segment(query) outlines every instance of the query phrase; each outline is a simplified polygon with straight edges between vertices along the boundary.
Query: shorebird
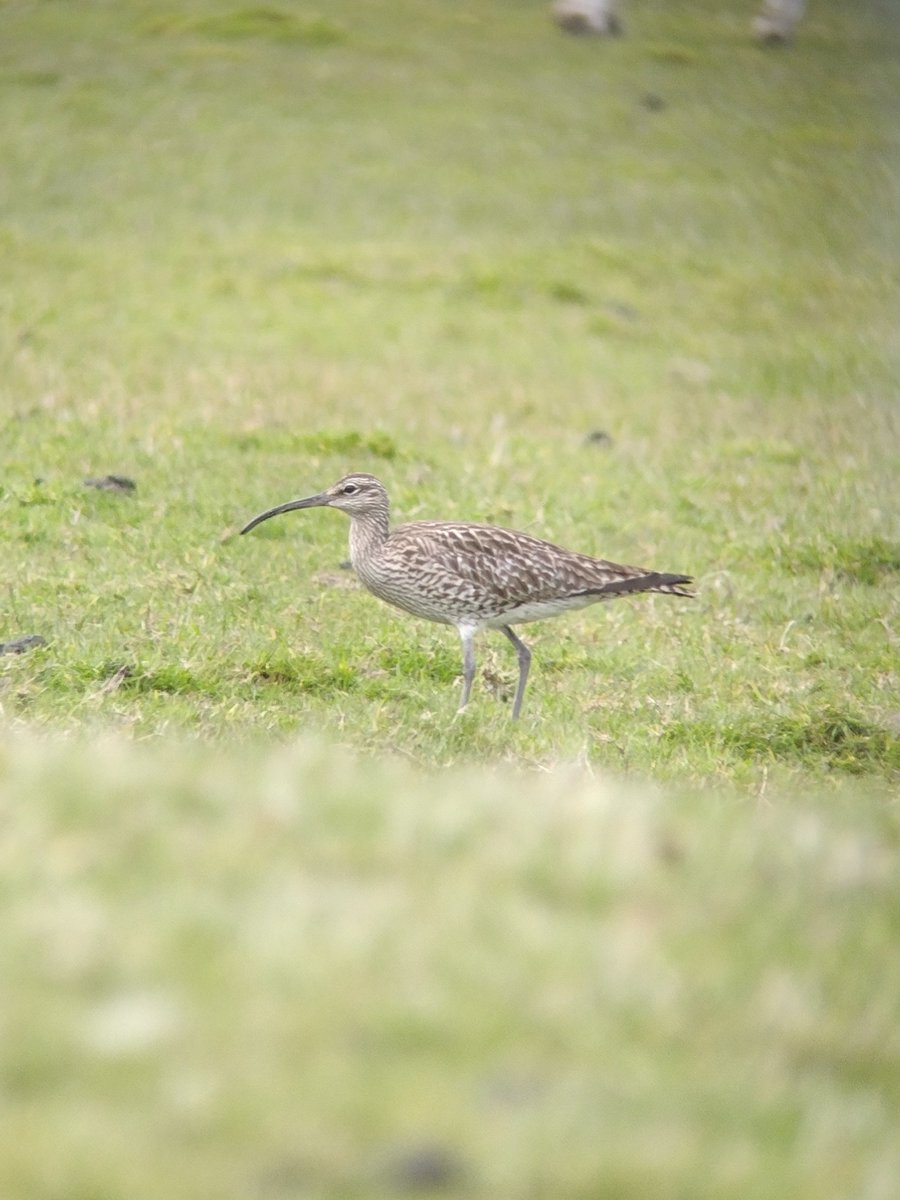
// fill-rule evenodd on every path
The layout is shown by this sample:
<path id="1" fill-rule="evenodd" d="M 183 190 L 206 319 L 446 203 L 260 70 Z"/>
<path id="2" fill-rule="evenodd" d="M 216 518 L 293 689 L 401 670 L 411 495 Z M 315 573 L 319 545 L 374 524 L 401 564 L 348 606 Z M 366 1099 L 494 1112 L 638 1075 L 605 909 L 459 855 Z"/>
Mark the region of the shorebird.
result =
<path id="1" fill-rule="evenodd" d="M 528 534 L 490 525 L 465 522 L 419 521 L 390 528 L 389 498 L 383 483 L 368 473 L 351 473 L 318 494 L 284 503 L 257 515 L 240 530 L 243 535 L 270 518 L 294 510 L 321 507 L 337 508 L 350 516 L 350 563 L 364 587 L 385 602 L 429 621 L 456 626 L 463 645 L 463 685 L 459 712 L 468 704 L 476 669 L 474 637 L 481 628 L 498 628 L 517 650 L 519 673 L 511 718 L 520 715 L 531 659 L 531 652 L 510 626 L 546 618 L 616 597 L 645 591 L 690 597 L 691 576 L 661 573 L 615 563 L 568 550 Z"/>

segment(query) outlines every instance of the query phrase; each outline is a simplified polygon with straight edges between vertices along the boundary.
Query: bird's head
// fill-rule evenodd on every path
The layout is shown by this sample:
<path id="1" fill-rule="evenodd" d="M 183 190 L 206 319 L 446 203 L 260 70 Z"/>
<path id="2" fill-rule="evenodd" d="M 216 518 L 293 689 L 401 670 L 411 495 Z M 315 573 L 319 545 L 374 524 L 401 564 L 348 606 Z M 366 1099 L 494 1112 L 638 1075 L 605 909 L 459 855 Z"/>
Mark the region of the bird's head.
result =
<path id="1" fill-rule="evenodd" d="M 292 510 L 326 506 L 340 509 L 352 517 L 364 516 L 370 513 L 388 510 L 388 496 L 383 484 L 374 476 L 364 473 L 353 473 L 344 477 L 324 491 L 308 497 L 287 502 L 258 515 L 242 528 L 241 533 L 246 533 L 267 519 Z"/>

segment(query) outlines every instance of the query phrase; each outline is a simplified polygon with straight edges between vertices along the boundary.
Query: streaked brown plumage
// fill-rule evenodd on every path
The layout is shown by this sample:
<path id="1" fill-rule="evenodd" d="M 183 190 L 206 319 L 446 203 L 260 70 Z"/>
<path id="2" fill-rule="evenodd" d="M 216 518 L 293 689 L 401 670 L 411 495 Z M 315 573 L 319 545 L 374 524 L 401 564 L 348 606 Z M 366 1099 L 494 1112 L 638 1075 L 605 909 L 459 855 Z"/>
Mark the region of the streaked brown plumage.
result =
<path id="1" fill-rule="evenodd" d="M 519 717 L 531 659 L 530 651 L 511 629 L 511 625 L 542 619 L 618 596 L 640 592 L 656 592 L 688 597 L 691 578 L 618 564 L 568 550 L 529 535 L 489 525 L 460 522 L 419 521 L 389 529 L 389 499 L 382 483 L 371 474 L 350 473 L 324 492 L 277 506 L 255 517 L 240 532 L 245 533 L 269 518 L 296 509 L 330 505 L 350 515 L 350 552 L 352 567 L 366 588 L 387 603 L 434 622 L 456 625 L 463 647 L 463 688 L 460 710 L 468 703 L 475 672 L 474 635 L 481 628 L 499 628 L 517 649 L 520 673 L 511 716 Z"/>

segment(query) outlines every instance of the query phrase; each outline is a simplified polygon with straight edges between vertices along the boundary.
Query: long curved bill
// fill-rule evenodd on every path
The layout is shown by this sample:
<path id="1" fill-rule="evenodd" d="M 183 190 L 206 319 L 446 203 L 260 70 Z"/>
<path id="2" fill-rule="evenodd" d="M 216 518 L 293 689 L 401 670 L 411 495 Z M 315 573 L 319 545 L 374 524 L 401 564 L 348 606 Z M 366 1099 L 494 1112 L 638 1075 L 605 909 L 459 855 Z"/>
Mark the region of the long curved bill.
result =
<path id="1" fill-rule="evenodd" d="M 328 505 L 330 498 L 326 492 L 322 492 L 313 496 L 284 503 L 258 515 L 251 520 L 240 530 L 240 534 L 245 534 L 263 522 L 273 517 L 292 510 Z"/>

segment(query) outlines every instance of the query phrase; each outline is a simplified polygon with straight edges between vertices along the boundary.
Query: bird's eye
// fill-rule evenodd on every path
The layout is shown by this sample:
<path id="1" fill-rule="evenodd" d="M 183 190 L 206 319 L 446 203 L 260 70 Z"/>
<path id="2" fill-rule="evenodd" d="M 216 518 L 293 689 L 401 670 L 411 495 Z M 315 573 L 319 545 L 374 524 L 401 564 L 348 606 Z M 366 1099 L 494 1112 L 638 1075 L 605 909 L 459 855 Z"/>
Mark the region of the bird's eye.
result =
<path id="1" fill-rule="evenodd" d="M 357 485 L 350 483 L 352 484 L 346 484 L 341 490 L 343 495 L 352 495 L 358 492 L 359 489 Z"/>

